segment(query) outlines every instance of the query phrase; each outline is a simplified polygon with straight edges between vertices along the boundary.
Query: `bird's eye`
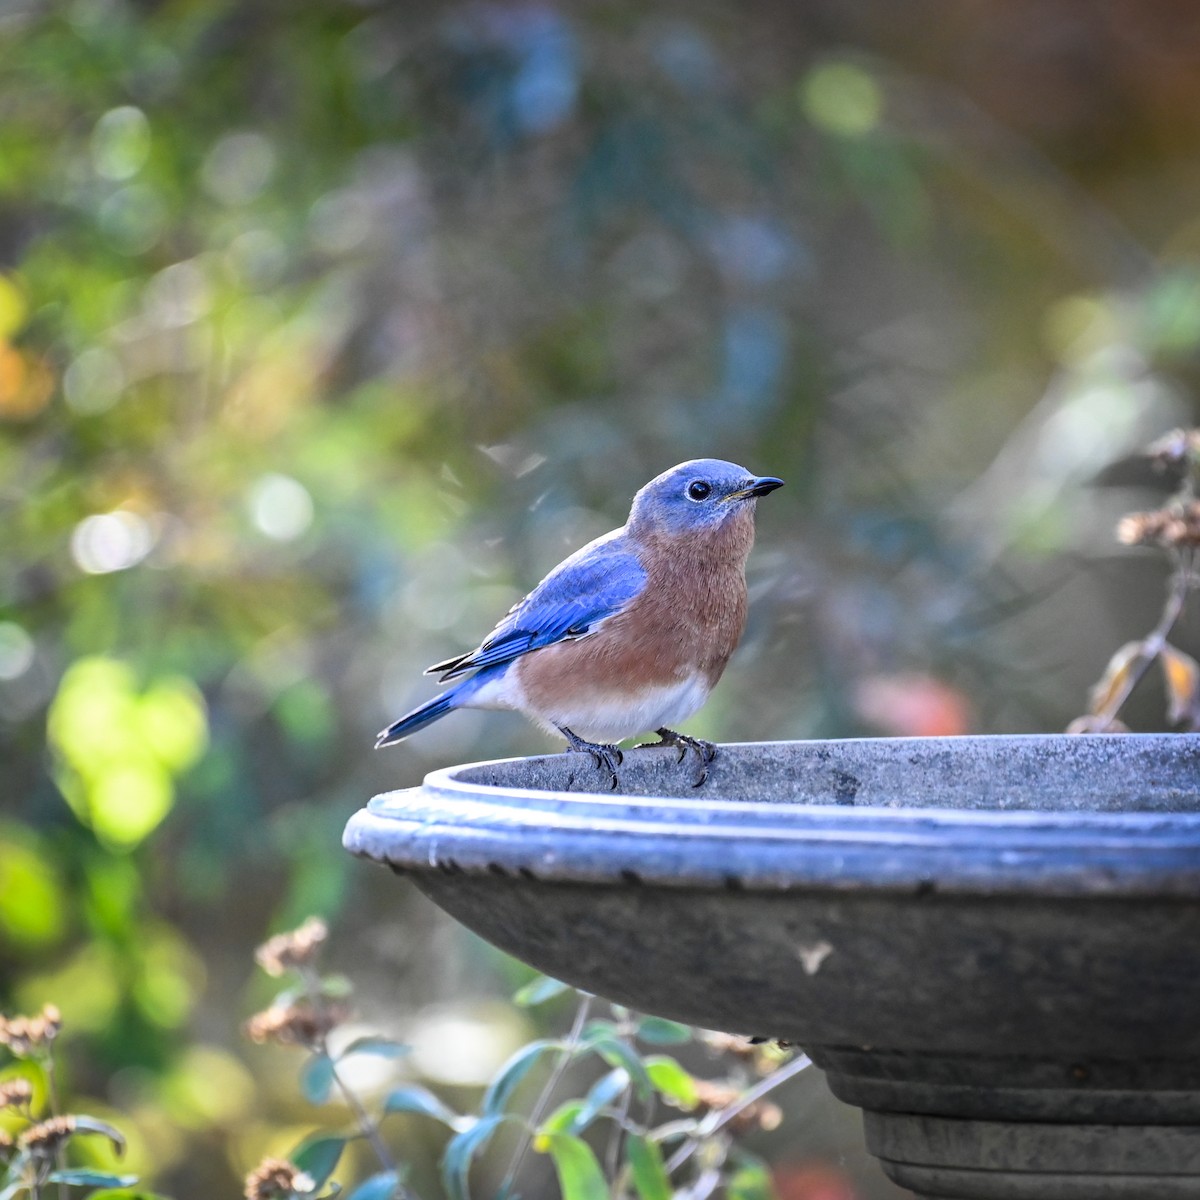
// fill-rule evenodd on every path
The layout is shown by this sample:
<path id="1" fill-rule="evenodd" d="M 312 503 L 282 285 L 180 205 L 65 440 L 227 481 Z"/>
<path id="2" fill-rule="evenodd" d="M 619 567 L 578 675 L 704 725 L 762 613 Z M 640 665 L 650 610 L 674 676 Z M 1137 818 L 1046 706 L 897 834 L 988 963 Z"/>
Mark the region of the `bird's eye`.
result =
<path id="1" fill-rule="evenodd" d="M 710 484 L 702 480 L 694 480 L 687 486 L 686 493 L 689 499 L 699 502 L 704 500 L 711 494 L 712 488 Z"/>

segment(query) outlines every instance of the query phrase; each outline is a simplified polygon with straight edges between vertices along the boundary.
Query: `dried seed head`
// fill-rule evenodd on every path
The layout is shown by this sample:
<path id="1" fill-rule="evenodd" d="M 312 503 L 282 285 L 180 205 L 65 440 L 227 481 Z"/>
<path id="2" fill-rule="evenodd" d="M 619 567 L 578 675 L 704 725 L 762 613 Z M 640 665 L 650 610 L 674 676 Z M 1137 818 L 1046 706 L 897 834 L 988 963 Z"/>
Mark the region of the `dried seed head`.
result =
<path id="1" fill-rule="evenodd" d="M 1174 429 L 1145 448 L 1145 454 L 1153 460 L 1155 465 L 1160 469 L 1200 458 L 1200 429 L 1181 429 Z"/>
<path id="2" fill-rule="evenodd" d="M 759 1046 L 749 1038 L 717 1031 L 706 1031 L 702 1036 L 705 1044 L 713 1051 L 719 1053 L 728 1053 L 738 1058 L 749 1060 L 753 1060 L 759 1052 Z"/>
<path id="3" fill-rule="evenodd" d="M 56 1006 L 47 1003 L 38 1015 L 32 1017 L 20 1016 L 8 1017 L 0 1016 L 0 1044 L 6 1047 L 18 1058 L 30 1057 L 33 1053 L 46 1047 L 58 1036 L 62 1026 L 61 1016 Z"/>
<path id="4" fill-rule="evenodd" d="M 283 975 L 286 971 L 311 964 L 328 936 L 328 929 L 324 921 L 317 917 L 310 917 L 297 929 L 274 936 L 257 948 L 255 956 L 258 963 L 268 974 L 277 977 Z"/>
<path id="5" fill-rule="evenodd" d="M 28 1128 L 17 1139 L 19 1147 L 33 1154 L 49 1157 L 74 1134 L 76 1127 L 76 1119 L 73 1115 L 52 1117 Z"/>
<path id="6" fill-rule="evenodd" d="M 314 1049 L 325 1035 L 348 1016 L 347 1006 L 330 1001 L 316 1008 L 307 999 L 283 1005 L 275 1005 L 252 1016 L 245 1024 L 244 1029 L 247 1036 L 256 1043 L 274 1042 L 285 1045 L 298 1045 Z"/>
<path id="7" fill-rule="evenodd" d="M 247 1200 L 269 1200 L 294 1193 L 307 1193 L 316 1189 L 313 1178 L 286 1160 L 267 1157 L 246 1176 L 244 1194 Z"/>
<path id="8" fill-rule="evenodd" d="M 1200 501 L 1191 500 L 1176 502 L 1158 510 L 1131 513 L 1122 518 L 1116 526 L 1116 539 L 1126 545 L 1154 544 L 1170 549 L 1200 545 Z"/>
<path id="9" fill-rule="evenodd" d="M 31 1082 L 27 1079 L 21 1078 L 13 1078 L 0 1084 L 0 1109 L 26 1107 L 31 1103 L 33 1096 L 33 1090 Z"/>

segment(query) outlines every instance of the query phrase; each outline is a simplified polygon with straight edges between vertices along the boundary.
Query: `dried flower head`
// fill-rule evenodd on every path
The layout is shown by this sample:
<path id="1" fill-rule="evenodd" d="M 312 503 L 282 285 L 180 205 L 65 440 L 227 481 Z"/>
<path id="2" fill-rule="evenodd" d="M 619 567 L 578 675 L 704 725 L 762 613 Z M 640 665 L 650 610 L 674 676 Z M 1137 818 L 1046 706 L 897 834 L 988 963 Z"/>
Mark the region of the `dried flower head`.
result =
<path id="1" fill-rule="evenodd" d="M 782 1120 L 782 1110 L 771 1101 L 759 1099 L 739 1110 L 729 1121 L 729 1127 L 736 1132 L 743 1132 L 757 1128 L 769 1131 L 778 1127 Z M 730 1085 L 716 1081 L 696 1080 L 696 1092 L 699 1105 L 708 1110 L 718 1110 L 727 1108 L 738 1101 L 741 1093 Z"/>
<path id="2" fill-rule="evenodd" d="M 33 1094 L 32 1083 L 26 1078 L 14 1078 L 0 1083 L 0 1109 L 26 1107 L 32 1102 Z"/>
<path id="3" fill-rule="evenodd" d="M 1146 447 L 1146 455 L 1151 458 L 1159 469 L 1200 459 L 1200 429 L 1185 429 L 1180 428 L 1171 431 Z"/>
<path id="4" fill-rule="evenodd" d="M 8 1017 L 0 1016 L 0 1045 L 7 1047 L 16 1057 L 25 1058 L 46 1047 L 56 1038 L 62 1027 L 61 1016 L 56 1006 L 47 1003 L 38 1015 L 31 1017 L 22 1016 Z"/>
<path id="5" fill-rule="evenodd" d="M 76 1132 L 77 1122 L 73 1115 L 51 1117 L 23 1131 L 17 1140 L 19 1146 L 33 1154 L 50 1157 Z"/>
<path id="6" fill-rule="evenodd" d="M 719 1053 L 728 1053 L 738 1058 L 752 1061 L 759 1052 L 759 1046 L 749 1038 L 717 1031 L 706 1031 L 703 1035 L 703 1041 L 713 1051 Z"/>
<path id="7" fill-rule="evenodd" d="M 309 917 L 299 928 L 273 937 L 256 949 L 256 961 L 268 974 L 277 977 L 283 975 L 286 971 L 310 965 L 328 936 L 327 924 L 319 917 Z"/>
<path id="8" fill-rule="evenodd" d="M 246 1176 L 244 1194 L 247 1200 L 269 1200 L 294 1193 L 306 1193 L 314 1191 L 315 1185 L 313 1178 L 286 1160 L 268 1157 Z"/>
<path id="9" fill-rule="evenodd" d="M 1171 549 L 1200 545 L 1200 501 L 1191 500 L 1176 502 L 1158 510 L 1130 513 L 1119 521 L 1116 528 L 1116 539 L 1126 545 L 1154 544 Z"/>
<path id="10" fill-rule="evenodd" d="M 314 1049 L 330 1031 L 346 1018 L 348 1011 L 345 1005 L 334 1002 L 325 1003 L 317 1007 L 305 999 L 286 1004 L 277 1004 L 252 1016 L 245 1024 L 244 1031 L 251 1040 L 257 1043 L 273 1042 L 286 1045 L 298 1045 Z"/>

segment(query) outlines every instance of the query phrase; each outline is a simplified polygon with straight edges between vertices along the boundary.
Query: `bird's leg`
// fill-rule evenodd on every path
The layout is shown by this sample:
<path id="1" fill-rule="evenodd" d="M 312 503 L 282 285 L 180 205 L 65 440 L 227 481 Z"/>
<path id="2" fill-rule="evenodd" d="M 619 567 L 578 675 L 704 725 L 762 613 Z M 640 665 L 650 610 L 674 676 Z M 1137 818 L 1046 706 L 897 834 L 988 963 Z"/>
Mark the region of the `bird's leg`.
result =
<path id="1" fill-rule="evenodd" d="M 623 753 L 616 745 L 592 743 L 581 738 L 568 728 L 563 726 L 556 726 L 567 741 L 569 751 L 588 753 L 597 767 L 608 771 L 611 777 L 611 789 L 616 790 L 618 783 L 617 768 L 623 761 Z"/>
<path id="2" fill-rule="evenodd" d="M 681 763 L 689 750 L 696 754 L 701 766 L 700 774 L 692 786 L 699 787 L 706 781 L 710 765 L 717 757 L 717 748 L 715 744 L 663 727 L 655 731 L 660 739 L 659 745 L 665 744 L 677 747 L 679 752 L 677 762 Z"/>

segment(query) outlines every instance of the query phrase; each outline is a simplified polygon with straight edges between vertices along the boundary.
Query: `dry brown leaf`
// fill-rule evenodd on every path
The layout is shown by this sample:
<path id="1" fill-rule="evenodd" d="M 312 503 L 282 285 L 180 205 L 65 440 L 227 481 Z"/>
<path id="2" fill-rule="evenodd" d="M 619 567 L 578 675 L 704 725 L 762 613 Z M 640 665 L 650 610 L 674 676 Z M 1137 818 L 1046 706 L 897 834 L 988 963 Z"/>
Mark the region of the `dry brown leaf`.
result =
<path id="1" fill-rule="evenodd" d="M 1191 729 L 1200 724 L 1200 665 L 1193 657 L 1168 644 L 1164 644 L 1159 656 L 1164 675 L 1168 699 L 1168 720 L 1173 724 L 1186 723 Z"/>
<path id="2" fill-rule="evenodd" d="M 1119 648 L 1111 657 L 1100 680 L 1094 685 L 1089 694 L 1089 711 L 1093 714 L 1102 714 L 1121 693 L 1127 682 L 1130 674 L 1138 664 L 1145 652 L 1144 641 L 1130 641 Z"/>

